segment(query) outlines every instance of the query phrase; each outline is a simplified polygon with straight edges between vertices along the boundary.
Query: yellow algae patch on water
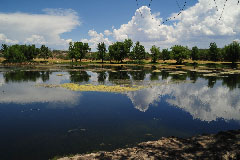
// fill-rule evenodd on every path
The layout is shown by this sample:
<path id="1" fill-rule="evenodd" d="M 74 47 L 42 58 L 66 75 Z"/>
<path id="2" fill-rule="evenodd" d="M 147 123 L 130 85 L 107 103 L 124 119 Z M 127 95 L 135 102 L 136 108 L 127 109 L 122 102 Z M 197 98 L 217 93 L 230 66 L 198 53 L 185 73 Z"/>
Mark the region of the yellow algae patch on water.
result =
<path id="1" fill-rule="evenodd" d="M 216 73 L 210 73 L 208 74 L 203 74 L 204 77 L 215 77 L 220 75 Z"/>
<path id="2" fill-rule="evenodd" d="M 174 71 L 176 72 L 171 72 L 168 74 L 173 75 L 179 74 L 179 75 L 183 74 L 187 74 L 187 72 L 181 71 Z"/>
<path id="3" fill-rule="evenodd" d="M 86 84 L 88 85 L 82 85 L 71 83 L 64 83 L 66 84 L 61 84 L 60 87 L 68 89 L 74 91 L 87 91 L 104 92 L 112 92 L 119 93 L 123 92 L 136 91 L 144 88 L 142 87 L 144 86 L 130 87 L 126 87 L 118 85 L 116 86 L 97 85 L 92 85 Z"/>
<path id="4" fill-rule="evenodd" d="M 158 73 L 162 71 L 159 70 L 153 70 L 152 72 Z"/>

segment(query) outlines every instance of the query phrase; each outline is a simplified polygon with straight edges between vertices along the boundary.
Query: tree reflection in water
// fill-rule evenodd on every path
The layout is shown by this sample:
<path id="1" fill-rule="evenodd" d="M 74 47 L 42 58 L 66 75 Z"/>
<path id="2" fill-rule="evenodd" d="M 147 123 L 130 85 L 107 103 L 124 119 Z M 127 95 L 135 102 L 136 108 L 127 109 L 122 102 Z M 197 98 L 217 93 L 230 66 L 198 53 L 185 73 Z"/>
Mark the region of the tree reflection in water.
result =
<path id="1" fill-rule="evenodd" d="M 48 81 L 49 79 L 50 74 L 52 74 L 52 72 L 46 71 L 9 71 L 11 72 L 7 72 L 3 73 L 3 76 L 6 83 L 13 82 L 26 82 L 30 81 L 35 82 L 39 79 L 40 79 L 44 82 Z"/>
<path id="2" fill-rule="evenodd" d="M 70 76 L 70 81 L 74 83 L 88 82 L 91 76 L 85 71 L 72 71 L 68 72 Z"/>

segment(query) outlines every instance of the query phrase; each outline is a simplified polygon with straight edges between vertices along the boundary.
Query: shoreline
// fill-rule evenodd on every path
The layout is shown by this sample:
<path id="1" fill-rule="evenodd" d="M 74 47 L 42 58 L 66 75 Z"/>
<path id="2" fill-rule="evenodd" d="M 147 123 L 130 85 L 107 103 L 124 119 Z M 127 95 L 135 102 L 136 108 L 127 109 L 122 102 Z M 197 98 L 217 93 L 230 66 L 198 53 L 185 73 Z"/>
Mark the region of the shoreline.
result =
<path id="1" fill-rule="evenodd" d="M 70 157 L 64 157 L 57 160 L 81 160 L 90 159 L 88 160 L 94 159 L 98 160 L 122 159 L 147 159 L 151 160 L 158 159 L 227 159 L 225 160 L 232 159 L 240 159 L 240 130 L 229 130 L 231 131 L 226 131 L 215 134 L 204 135 L 196 136 L 188 138 L 180 138 L 174 137 L 162 138 L 157 141 L 151 141 L 140 143 L 136 146 L 131 148 L 122 149 L 118 149 L 114 151 L 110 152 L 106 152 L 102 151 L 94 153 L 88 154 L 81 154 Z"/>
<path id="2" fill-rule="evenodd" d="M 82 59 L 84 60 L 75 62 L 77 61 L 72 62 L 71 60 L 67 59 L 62 59 L 54 58 L 44 59 L 38 58 L 31 60 L 33 61 L 17 62 L 4 62 L 5 59 L 0 57 L 0 64 L 3 65 L 9 66 L 14 65 L 12 66 L 19 65 L 28 65 L 47 64 L 64 64 L 79 65 L 90 64 L 109 65 L 135 65 L 133 64 L 140 65 L 150 65 L 148 64 L 157 65 L 161 64 L 164 65 L 178 65 L 193 64 L 199 65 L 212 64 L 232 64 L 232 62 L 226 61 L 218 61 L 202 60 L 198 60 L 194 61 L 189 59 L 185 59 L 182 64 L 177 64 L 176 61 L 177 60 L 168 60 L 162 61 L 164 60 L 159 60 L 155 63 L 152 63 L 151 60 L 147 59 L 141 60 L 142 61 L 137 60 L 133 60 L 125 59 L 122 64 L 118 62 L 113 60 L 111 64 L 110 61 L 106 60 L 102 63 L 102 61 L 100 60 Z M 240 65 L 240 61 L 235 63 Z"/>

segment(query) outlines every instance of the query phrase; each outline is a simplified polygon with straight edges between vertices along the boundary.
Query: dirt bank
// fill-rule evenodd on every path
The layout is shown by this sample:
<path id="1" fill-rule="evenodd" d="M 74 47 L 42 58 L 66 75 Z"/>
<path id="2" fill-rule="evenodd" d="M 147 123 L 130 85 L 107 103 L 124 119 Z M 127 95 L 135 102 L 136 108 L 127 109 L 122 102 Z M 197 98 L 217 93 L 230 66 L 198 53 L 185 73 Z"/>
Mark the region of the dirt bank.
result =
<path id="1" fill-rule="evenodd" d="M 100 152 L 89 154 L 82 155 L 78 155 L 71 157 L 65 157 L 58 160 L 71 160 L 100 159 L 104 160 L 113 159 L 131 159 L 135 160 L 147 159 L 151 160 L 158 159 L 236 159 L 236 160 L 240 159 L 240 130 L 234 131 L 221 132 L 217 134 L 213 135 L 203 135 L 185 139 L 173 137 L 163 138 L 157 141 L 153 141 L 141 143 L 137 145 L 137 146 L 133 148 L 119 149 L 112 152 Z"/>

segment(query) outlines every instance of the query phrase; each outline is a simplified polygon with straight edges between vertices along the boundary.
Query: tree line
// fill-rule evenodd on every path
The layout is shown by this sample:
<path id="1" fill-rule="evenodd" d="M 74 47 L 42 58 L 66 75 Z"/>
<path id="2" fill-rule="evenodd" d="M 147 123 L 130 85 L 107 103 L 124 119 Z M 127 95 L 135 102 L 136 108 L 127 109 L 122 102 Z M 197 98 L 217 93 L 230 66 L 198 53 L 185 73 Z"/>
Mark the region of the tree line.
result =
<path id="1" fill-rule="evenodd" d="M 1 52 L 3 56 L 6 60 L 8 62 L 19 62 L 32 61 L 35 57 L 47 59 L 51 57 L 52 57 L 52 52 L 49 48 L 44 45 L 43 45 L 39 48 L 38 48 L 34 45 L 17 45 L 19 44 L 9 46 L 5 44 L 2 44 Z"/>
<path id="2" fill-rule="evenodd" d="M 134 61 L 141 62 L 145 59 L 151 59 L 152 63 L 155 63 L 159 60 L 176 60 L 176 63 L 181 64 L 186 59 L 191 59 L 194 61 L 198 60 L 219 61 L 228 61 L 234 63 L 240 60 L 240 44 L 235 41 L 227 45 L 222 48 L 218 48 L 216 42 L 211 42 L 208 49 L 199 49 L 196 45 L 190 49 L 186 46 L 179 45 L 175 45 L 168 49 L 164 49 L 160 50 L 160 47 L 153 45 L 150 50 L 150 53 L 146 52 L 146 48 L 137 41 L 134 45 L 132 39 L 126 39 L 122 42 L 116 42 L 112 44 L 107 48 L 104 42 L 99 43 L 97 46 L 97 52 L 90 52 L 91 50 L 88 43 L 78 42 L 69 42 L 69 48 L 67 54 L 67 58 L 77 62 L 78 60 L 82 61 L 82 59 L 101 60 L 102 62 L 106 61 L 122 63 L 124 59 L 128 59 Z M 3 43 L 1 51 L 5 59 L 10 62 L 17 62 L 30 61 L 37 57 L 46 59 L 52 56 L 52 51 L 47 47 L 43 44 L 40 48 L 36 48 L 35 45 L 15 45 L 9 46 Z"/>
<path id="3" fill-rule="evenodd" d="M 211 42 L 208 49 L 199 49 L 196 45 L 190 49 L 186 46 L 179 45 L 175 45 L 168 49 L 163 49 L 161 52 L 160 47 L 153 45 L 150 50 L 150 53 L 146 52 L 145 47 L 137 41 L 134 45 L 131 39 L 126 39 L 122 42 L 116 42 L 111 45 L 107 48 L 104 42 L 99 43 L 97 47 L 97 52 L 87 53 L 91 50 L 87 43 L 78 42 L 70 43 L 69 50 L 69 58 L 73 60 L 83 59 L 83 58 L 95 60 L 101 60 L 103 64 L 104 60 L 110 61 L 114 60 L 118 62 L 118 63 L 122 63 L 124 59 L 129 59 L 135 61 L 141 61 L 145 59 L 151 59 L 152 63 L 156 63 L 159 60 L 176 60 L 176 63 L 181 64 L 186 59 L 191 59 L 194 61 L 200 60 L 215 61 L 228 61 L 234 63 L 240 60 L 240 44 L 235 41 L 227 45 L 222 48 L 218 48 L 216 42 Z"/>

